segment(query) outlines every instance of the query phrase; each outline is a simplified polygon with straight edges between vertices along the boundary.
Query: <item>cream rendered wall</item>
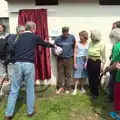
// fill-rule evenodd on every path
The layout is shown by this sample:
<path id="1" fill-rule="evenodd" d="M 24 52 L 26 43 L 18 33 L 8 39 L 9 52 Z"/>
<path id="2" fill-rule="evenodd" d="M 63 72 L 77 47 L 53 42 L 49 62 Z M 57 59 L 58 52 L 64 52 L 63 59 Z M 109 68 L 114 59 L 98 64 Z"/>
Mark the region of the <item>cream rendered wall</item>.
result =
<path id="1" fill-rule="evenodd" d="M 0 17 L 8 17 L 9 16 L 8 13 L 8 3 L 6 1 L 2 0 L 0 0 Z"/>
<path id="2" fill-rule="evenodd" d="M 14 2 L 17 0 L 12 0 L 9 4 L 9 10 L 12 11 L 16 11 L 20 9 L 34 9 L 47 8 L 48 10 L 48 22 L 49 28 L 56 28 L 58 29 L 65 25 L 70 27 L 70 32 L 75 35 L 77 40 L 79 40 L 78 36 L 78 32 L 79 32 L 82 30 L 86 30 L 89 32 L 93 29 L 97 29 L 101 31 L 103 37 L 103 41 L 106 45 L 106 54 L 108 59 L 109 53 L 110 55 L 111 46 L 109 42 L 109 38 L 108 36 L 111 30 L 112 24 L 114 22 L 120 19 L 119 10 L 120 12 L 120 6 L 99 6 L 98 1 L 99 0 L 91 0 L 89 3 L 89 0 L 58 0 L 60 1 L 58 6 L 43 6 L 45 7 L 39 6 L 35 6 L 34 0 L 29 0 L 23 1 L 25 0 L 19 0 L 19 2 Z M 17 24 L 18 20 L 18 13 L 9 13 L 10 19 L 10 29 L 11 33 L 14 33 L 15 32 L 15 28 Z M 50 79 L 51 84 L 56 84 L 56 78 L 57 74 L 56 65 L 56 61 L 55 57 L 51 54 L 51 60 L 52 72 L 52 76 L 51 81 Z"/>

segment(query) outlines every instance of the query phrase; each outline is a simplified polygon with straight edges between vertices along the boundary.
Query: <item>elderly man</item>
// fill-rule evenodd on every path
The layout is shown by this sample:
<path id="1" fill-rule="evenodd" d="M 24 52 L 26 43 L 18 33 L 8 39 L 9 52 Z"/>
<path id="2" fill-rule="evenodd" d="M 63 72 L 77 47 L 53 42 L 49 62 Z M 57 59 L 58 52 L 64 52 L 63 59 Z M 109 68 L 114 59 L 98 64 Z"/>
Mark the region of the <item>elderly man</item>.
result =
<path id="1" fill-rule="evenodd" d="M 16 30 L 17 34 L 10 34 L 7 40 L 7 45 L 6 49 L 7 47 L 6 54 L 6 59 L 4 65 L 6 66 L 7 72 L 6 70 L 7 74 L 6 72 L 8 80 L 9 81 L 4 81 L 1 89 L 1 95 L 5 94 L 9 94 L 11 82 L 12 82 L 12 77 L 14 66 L 14 56 L 11 52 L 12 48 L 13 50 L 15 40 L 16 40 L 17 35 L 18 35 L 24 32 L 25 31 L 25 27 L 21 25 L 20 25 L 16 27 Z M 18 97 L 19 99 L 22 97 Z"/>
<path id="2" fill-rule="evenodd" d="M 16 30 L 17 34 L 11 34 L 8 39 L 7 41 L 8 45 L 8 51 L 7 49 L 8 53 L 8 58 L 9 56 L 8 60 L 9 64 L 8 65 L 8 76 L 10 83 L 12 81 L 13 67 L 14 60 L 14 56 L 11 52 L 12 48 L 13 50 L 14 45 L 18 38 L 16 38 L 20 35 L 18 34 L 22 34 L 25 30 L 25 27 L 21 25 L 20 25 L 16 27 Z"/>
<path id="3" fill-rule="evenodd" d="M 39 37 L 40 36 L 35 35 L 36 29 L 36 25 L 34 22 L 30 21 L 28 21 L 25 26 L 26 31 L 25 32 L 25 33 L 19 35 L 17 42 L 15 44 L 15 50 L 14 48 L 15 56 L 14 72 L 13 74 L 11 88 L 10 93 L 8 98 L 8 102 L 7 106 L 5 119 L 7 120 L 11 120 L 13 116 L 15 107 L 16 100 L 19 92 L 19 90 L 21 86 L 22 81 L 24 78 L 26 88 L 27 98 L 27 107 L 28 117 L 32 117 L 35 113 L 34 104 L 35 100 L 34 83 L 34 76 L 35 72 L 34 67 L 35 51 L 37 46 L 39 45 L 47 47 L 51 47 L 52 48 L 56 47 L 56 46 L 48 42 L 46 42 Z"/>
<path id="4" fill-rule="evenodd" d="M 61 54 L 57 53 L 53 50 L 53 55 L 54 53 L 57 57 L 57 62 L 58 78 L 58 91 L 56 93 L 57 95 L 60 94 L 60 93 L 63 89 L 63 80 L 65 84 L 64 86 L 66 93 L 69 94 L 70 88 L 70 81 L 72 77 L 73 65 L 73 60 L 75 45 L 75 37 L 73 35 L 69 34 L 69 27 L 63 27 L 62 30 L 62 35 L 61 35 L 55 40 L 55 44 L 60 47 L 62 48 L 62 52 Z M 65 78 L 65 82 L 64 80 Z"/>
<path id="5" fill-rule="evenodd" d="M 113 49 L 112 58 L 113 64 L 105 69 L 104 73 L 108 72 L 109 71 L 116 70 L 116 78 L 115 82 L 114 95 L 114 102 L 115 112 L 110 112 L 110 116 L 115 119 L 118 120 L 120 120 L 120 71 L 119 66 L 120 66 L 118 62 L 120 62 L 120 29 L 118 28 L 114 29 L 113 29 L 110 34 L 110 39 L 114 46 Z"/>

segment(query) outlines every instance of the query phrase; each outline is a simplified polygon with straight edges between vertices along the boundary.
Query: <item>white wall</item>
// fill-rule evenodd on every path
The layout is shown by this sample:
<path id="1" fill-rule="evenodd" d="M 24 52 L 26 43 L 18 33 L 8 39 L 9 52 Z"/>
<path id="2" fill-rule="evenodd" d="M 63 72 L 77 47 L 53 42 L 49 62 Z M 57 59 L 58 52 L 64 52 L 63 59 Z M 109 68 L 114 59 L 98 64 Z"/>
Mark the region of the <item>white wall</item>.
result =
<path id="1" fill-rule="evenodd" d="M 0 17 L 8 17 L 8 5 L 6 1 L 2 0 L 0 0 Z"/>
<path id="2" fill-rule="evenodd" d="M 32 9 L 47 8 L 48 10 L 48 22 L 49 28 L 58 28 L 58 29 L 65 25 L 70 27 L 70 32 L 75 35 L 77 40 L 78 40 L 78 32 L 82 30 L 87 30 L 89 33 L 91 29 L 97 29 L 101 31 L 103 36 L 103 41 L 106 45 L 107 49 L 107 56 L 109 56 L 110 52 L 110 44 L 108 44 L 109 40 L 108 36 L 110 31 L 111 31 L 112 23 L 118 20 L 120 20 L 119 12 L 120 10 L 120 6 L 99 6 L 98 1 L 98 0 L 58 0 L 60 1 L 58 6 L 43 6 L 45 7 L 39 6 L 35 6 L 34 0 L 26 0 L 24 3 L 24 0 L 19 0 L 19 2 L 14 2 L 17 0 L 12 0 L 9 4 L 9 10 L 13 11 L 17 11 L 20 9 Z M 18 18 L 17 13 L 10 13 L 10 30 L 13 34 L 15 32 L 15 28 L 17 24 L 18 21 L 17 16 Z M 57 76 L 56 69 L 56 62 L 54 57 L 52 56 L 51 55 L 52 75 L 51 81 L 53 85 L 54 84 L 56 83 L 56 74 Z"/>

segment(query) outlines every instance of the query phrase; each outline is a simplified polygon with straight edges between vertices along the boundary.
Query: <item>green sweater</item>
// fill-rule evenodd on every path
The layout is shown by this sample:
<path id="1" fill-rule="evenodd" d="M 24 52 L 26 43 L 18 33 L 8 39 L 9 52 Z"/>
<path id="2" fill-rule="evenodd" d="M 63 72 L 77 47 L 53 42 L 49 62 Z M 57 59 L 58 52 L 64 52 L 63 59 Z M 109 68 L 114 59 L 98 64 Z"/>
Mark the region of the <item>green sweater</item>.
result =
<path id="1" fill-rule="evenodd" d="M 115 62 L 120 62 L 120 42 L 118 42 L 113 48 L 112 61 Z M 120 70 L 117 70 L 116 78 L 116 82 L 120 82 Z"/>

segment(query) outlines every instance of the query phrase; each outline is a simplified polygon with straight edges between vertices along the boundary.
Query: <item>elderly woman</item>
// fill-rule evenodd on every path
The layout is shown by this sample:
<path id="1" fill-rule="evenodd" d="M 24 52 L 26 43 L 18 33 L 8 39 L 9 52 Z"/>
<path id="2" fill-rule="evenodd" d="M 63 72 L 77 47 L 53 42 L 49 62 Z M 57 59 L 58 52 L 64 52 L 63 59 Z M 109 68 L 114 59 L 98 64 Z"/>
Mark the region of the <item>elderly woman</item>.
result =
<path id="1" fill-rule="evenodd" d="M 103 43 L 102 45 L 101 38 L 101 34 L 100 32 L 96 30 L 92 30 L 91 33 L 91 37 L 90 35 L 91 41 L 89 44 L 88 51 L 88 59 L 87 63 L 88 77 L 89 81 L 90 91 L 91 96 L 95 99 L 99 96 L 99 81 L 98 79 L 100 75 L 101 69 L 101 68 L 103 69 L 106 59 L 105 56 L 105 47 Z"/>
<path id="2" fill-rule="evenodd" d="M 117 69 L 116 78 L 115 84 L 114 95 L 114 102 L 115 112 L 110 112 L 110 116 L 115 119 L 118 120 L 120 120 L 120 64 L 116 63 L 119 62 L 120 62 L 120 29 L 118 28 L 114 29 L 113 29 L 110 34 L 110 39 L 114 46 L 113 48 L 112 59 L 113 62 L 111 66 L 107 67 L 104 72 L 112 71 L 113 70 Z"/>

